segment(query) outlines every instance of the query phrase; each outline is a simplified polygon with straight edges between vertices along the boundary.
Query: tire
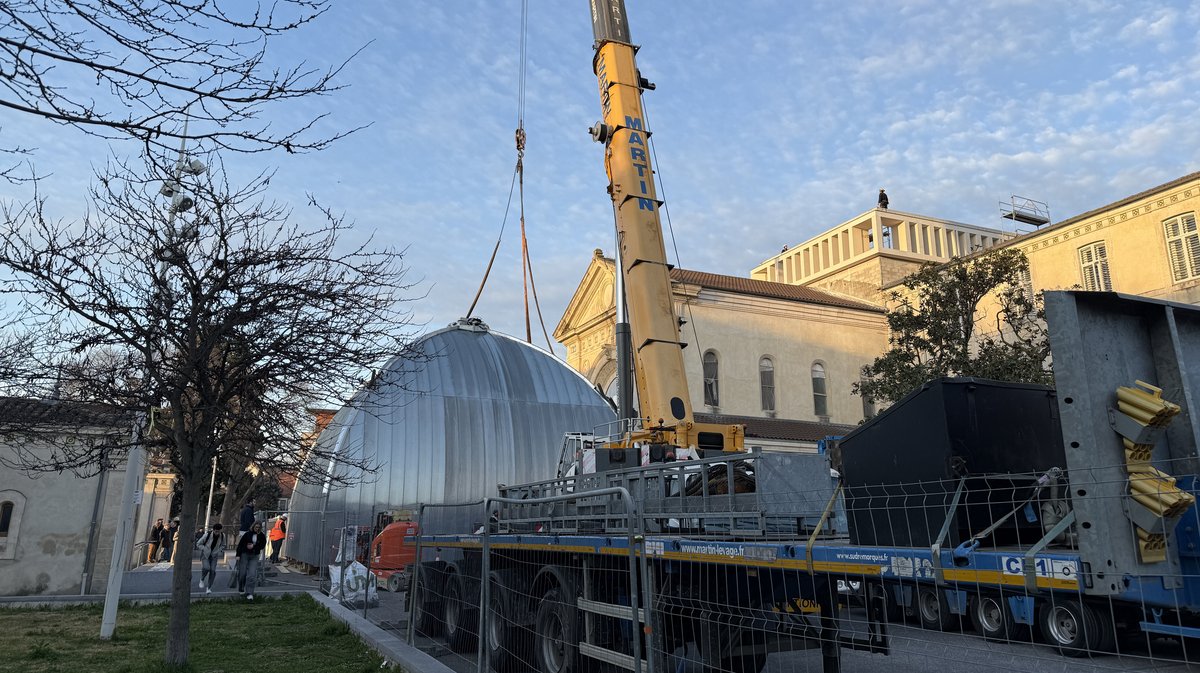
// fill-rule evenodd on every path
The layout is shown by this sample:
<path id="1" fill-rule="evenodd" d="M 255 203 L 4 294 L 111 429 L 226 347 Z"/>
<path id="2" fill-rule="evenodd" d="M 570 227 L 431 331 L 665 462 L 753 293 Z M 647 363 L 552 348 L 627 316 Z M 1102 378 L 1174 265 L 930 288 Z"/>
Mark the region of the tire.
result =
<path id="1" fill-rule="evenodd" d="M 577 643 L 579 642 L 575 607 L 565 603 L 565 595 L 557 586 L 548 590 L 543 596 L 538 606 L 534 622 L 535 638 L 533 656 L 539 673 L 578 673 L 581 669 Z"/>
<path id="2" fill-rule="evenodd" d="M 969 609 L 971 622 L 976 632 L 989 641 L 1010 642 L 1016 639 L 1018 629 L 1008 604 L 1001 594 L 989 593 L 981 593 L 971 597 Z"/>
<path id="3" fill-rule="evenodd" d="M 1053 598 L 1045 601 L 1039 611 L 1039 627 L 1046 642 L 1059 651 L 1062 655 L 1070 657 L 1087 657 L 1111 651 L 1115 645 L 1115 633 L 1111 620 L 1101 619 L 1101 615 L 1092 607 L 1075 599 Z"/>
<path id="4" fill-rule="evenodd" d="M 951 613 L 943 591 L 934 586 L 922 585 L 917 588 L 914 598 L 914 608 L 922 628 L 929 630 L 946 631 L 951 629 L 955 622 L 955 616 Z"/>
<path id="5" fill-rule="evenodd" d="M 386 587 L 390 593 L 399 593 L 403 590 L 400 573 L 392 573 L 388 578 L 386 585 Z"/>
<path id="6" fill-rule="evenodd" d="M 517 614 L 516 606 L 511 603 L 512 597 L 500 578 L 493 572 L 489 596 L 489 614 L 486 643 L 489 665 L 492 670 L 501 673 L 508 673 L 518 670 L 524 662 L 528 661 L 529 645 L 529 631 L 518 624 L 516 620 Z"/>
<path id="7" fill-rule="evenodd" d="M 474 608 L 466 597 L 466 592 L 461 574 L 455 573 L 448 577 L 445 588 L 445 596 L 443 601 L 444 629 L 446 641 L 452 650 L 458 652 L 467 652 L 476 649 L 478 626 L 478 608 Z"/>
<path id="8" fill-rule="evenodd" d="M 414 623 L 414 631 L 426 637 L 436 637 L 440 635 L 442 630 L 442 624 L 441 617 L 442 607 L 440 603 L 431 598 L 431 594 L 428 589 L 429 585 L 423 576 L 416 584 L 416 590 L 410 594 L 409 601 L 413 601 Z"/>

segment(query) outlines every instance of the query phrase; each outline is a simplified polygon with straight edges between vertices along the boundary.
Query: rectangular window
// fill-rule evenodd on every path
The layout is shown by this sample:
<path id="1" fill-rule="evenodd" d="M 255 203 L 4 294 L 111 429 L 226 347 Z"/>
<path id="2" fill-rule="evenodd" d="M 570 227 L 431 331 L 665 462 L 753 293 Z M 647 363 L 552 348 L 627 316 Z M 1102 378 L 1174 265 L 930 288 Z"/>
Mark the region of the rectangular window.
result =
<path id="1" fill-rule="evenodd" d="M 1084 289 L 1091 291 L 1112 291 L 1112 286 L 1107 257 L 1106 248 L 1103 240 L 1095 243 L 1079 248 L 1079 257 Z"/>
<path id="2" fill-rule="evenodd" d="M 1163 221 L 1173 281 L 1178 282 L 1200 277 L 1200 232 L 1198 232 L 1195 212 L 1182 215 Z"/>
<path id="3" fill-rule="evenodd" d="M 1030 268 L 1025 268 L 1018 271 L 1017 275 L 1018 287 L 1024 292 L 1026 296 L 1032 298 L 1034 294 Z"/>

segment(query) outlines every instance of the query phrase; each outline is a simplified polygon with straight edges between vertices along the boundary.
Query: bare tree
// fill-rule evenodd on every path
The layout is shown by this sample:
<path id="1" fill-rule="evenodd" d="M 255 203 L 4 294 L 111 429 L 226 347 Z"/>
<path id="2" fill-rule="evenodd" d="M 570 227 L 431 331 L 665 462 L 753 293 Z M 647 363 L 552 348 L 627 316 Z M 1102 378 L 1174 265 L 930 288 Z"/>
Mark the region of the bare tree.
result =
<path id="1" fill-rule="evenodd" d="M 346 60 L 327 66 L 272 62 L 270 49 L 281 36 L 304 28 L 328 11 L 328 0 L 276 0 L 265 5 L 245 0 L 144 0 L 130 3 L 107 0 L 5 0 L 0 8 L 0 108 L 38 116 L 105 138 L 133 138 L 165 150 L 178 144 L 185 116 L 192 120 L 189 136 L 211 147 L 250 152 L 281 148 L 291 153 L 321 148 L 350 131 L 320 134 L 313 129 L 324 114 L 286 127 L 260 117 L 266 105 L 323 95 L 340 88 L 333 82 Z"/>
<path id="2" fill-rule="evenodd" d="M 304 409 L 315 402 L 348 404 L 351 395 L 388 356 L 410 354 L 409 291 L 400 251 L 374 248 L 370 238 L 351 244 L 348 225 L 336 214 L 316 206 L 301 226 L 288 208 L 265 199 L 266 173 L 242 187 L 231 187 L 221 168 L 190 180 L 195 206 L 189 213 L 174 213 L 158 204 L 158 192 L 166 177 L 156 169 L 117 164 L 102 170 L 91 194 L 91 210 L 80 222 L 58 222 L 43 216 L 41 202 L 9 207 L 0 219 L 0 266 L 12 276 L 4 286 L 23 297 L 20 317 L 27 330 L 21 337 L 33 345 L 30 385 L 61 385 L 65 361 L 86 361 L 68 387 L 127 410 L 156 407 L 156 431 L 148 439 L 181 480 L 181 530 L 194 531 L 197 503 L 208 483 L 213 457 L 266 470 L 298 472 L 302 455 L 342 464 L 332 478 L 377 467 L 345 456 L 320 456 L 321 449 L 301 440 L 312 420 Z M 189 555 L 180 554 L 174 572 L 166 661 L 177 665 L 187 660 L 191 566 Z M 104 456 L 84 444 L 55 446 L 53 459 L 21 468 L 88 471 Z"/>

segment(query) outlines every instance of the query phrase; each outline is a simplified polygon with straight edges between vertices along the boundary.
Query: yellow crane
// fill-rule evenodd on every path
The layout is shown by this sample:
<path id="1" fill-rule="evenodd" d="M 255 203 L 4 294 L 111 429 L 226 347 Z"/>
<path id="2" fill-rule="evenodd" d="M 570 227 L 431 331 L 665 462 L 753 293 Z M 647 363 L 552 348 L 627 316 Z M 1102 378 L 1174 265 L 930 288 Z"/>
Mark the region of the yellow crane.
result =
<path id="1" fill-rule="evenodd" d="M 662 203 L 657 197 L 641 94 L 654 86 L 641 77 L 637 67 L 623 0 L 590 0 L 595 46 L 593 68 L 599 84 L 602 119 L 591 130 L 592 137 L 605 145 L 605 162 L 617 231 L 619 272 L 623 278 L 630 326 L 633 366 L 640 409 L 641 428 L 629 428 L 612 448 L 650 444 L 652 460 L 672 459 L 684 448 L 699 452 L 743 451 L 745 426 L 695 423 L 690 399 L 679 331 L 680 323 L 674 309 L 659 210 Z"/>

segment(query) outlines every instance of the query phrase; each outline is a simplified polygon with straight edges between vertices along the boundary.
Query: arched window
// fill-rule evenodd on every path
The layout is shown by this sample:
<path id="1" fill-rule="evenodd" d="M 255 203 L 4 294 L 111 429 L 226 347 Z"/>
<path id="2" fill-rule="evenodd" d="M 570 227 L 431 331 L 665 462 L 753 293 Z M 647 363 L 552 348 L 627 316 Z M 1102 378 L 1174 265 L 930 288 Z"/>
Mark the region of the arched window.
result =
<path id="1" fill-rule="evenodd" d="M 773 414 L 776 410 L 774 366 L 770 357 L 765 356 L 760 359 L 759 366 L 759 372 L 762 410 L 768 414 Z"/>
<path id="2" fill-rule="evenodd" d="M 704 404 L 714 407 L 719 406 L 719 385 L 718 358 L 716 352 L 709 350 L 703 356 L 704 400 Z"/>
<path id="3" fill-rule="evenodd" d="M 20 530 L 26 499 L 21 493 L 14 490 L 0 490 L 0 559 L 11 559 L 15 558 L 17 538 Z"/>
<path id="4" fill-rule="evenodd" d="M 819 417 L 828 418 L 826 375 L 826 371 L 822 363 L 814 362 L 811 368 L 811 375 L 813 394 L 814 414 Z"/>

